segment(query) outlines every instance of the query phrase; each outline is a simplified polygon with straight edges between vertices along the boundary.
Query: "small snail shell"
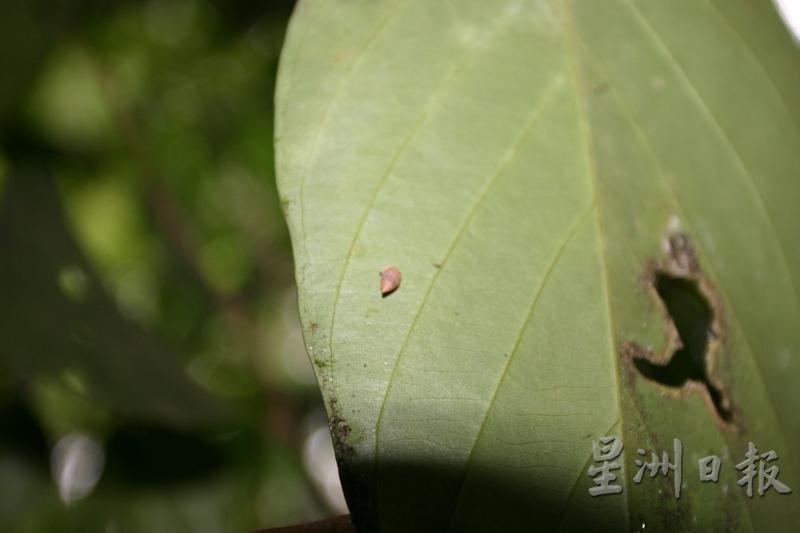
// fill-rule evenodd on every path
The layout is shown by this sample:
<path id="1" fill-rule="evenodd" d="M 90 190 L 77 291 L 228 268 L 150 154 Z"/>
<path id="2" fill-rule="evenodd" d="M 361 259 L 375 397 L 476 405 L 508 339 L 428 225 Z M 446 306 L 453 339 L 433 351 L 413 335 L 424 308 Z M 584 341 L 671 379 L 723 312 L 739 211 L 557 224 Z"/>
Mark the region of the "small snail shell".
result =
<path id="1" fill-rule="evenodd" d="M 401 272 L 394 266 L 388 266 L 383 269 L 380 275 L 381 280 L 380 285 L 381 294 L 385 297 L 395 291 L 399 286 L 401 282 L 402 276 Z"/>

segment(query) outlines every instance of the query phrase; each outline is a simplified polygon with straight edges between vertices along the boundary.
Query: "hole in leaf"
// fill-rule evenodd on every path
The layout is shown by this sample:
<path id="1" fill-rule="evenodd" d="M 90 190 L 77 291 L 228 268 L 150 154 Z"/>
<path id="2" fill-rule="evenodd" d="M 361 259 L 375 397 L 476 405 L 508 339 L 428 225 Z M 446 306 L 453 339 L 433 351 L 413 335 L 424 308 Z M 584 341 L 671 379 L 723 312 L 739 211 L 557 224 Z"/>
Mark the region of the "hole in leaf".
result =
<path id="1" fill-rule="evenodd" d="M 712 307 L 699 289 L 696 281 L 657 273 L 654 284 L 657 292 L 664 303 L 668 313 L 676 328 L 682 345 L 673 355 L 670 361 L 665 365 L 658 365 L 639 357 L 634 358 L 634 365 L 647 378 L 670 387 L 682 387 L 689 381 L 694 381 L 704 386 L 708 391 L 717 413 L 723 421 L 730 422 L 732 418 L 730 403 L 724 393 L 709 379 L 706 362 L 710 341 L 714 338 L 713 324 L 715 319 Z"/>

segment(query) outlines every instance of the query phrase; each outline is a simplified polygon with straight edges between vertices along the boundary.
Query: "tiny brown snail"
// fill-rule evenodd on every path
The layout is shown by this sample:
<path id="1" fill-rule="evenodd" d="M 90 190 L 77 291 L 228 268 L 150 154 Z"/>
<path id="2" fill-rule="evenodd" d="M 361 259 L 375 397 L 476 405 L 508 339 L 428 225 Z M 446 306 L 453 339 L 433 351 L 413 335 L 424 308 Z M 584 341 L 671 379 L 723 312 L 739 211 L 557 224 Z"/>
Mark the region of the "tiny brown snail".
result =
<path id="1" fill-rule="evenodd" d="M 402 276 L 401 272 L 394 266 L 386 266 L 380 274 L 380 288 L 382 296 L 385 297 L 395 291 L 399 286 L 401 282 Z"/>

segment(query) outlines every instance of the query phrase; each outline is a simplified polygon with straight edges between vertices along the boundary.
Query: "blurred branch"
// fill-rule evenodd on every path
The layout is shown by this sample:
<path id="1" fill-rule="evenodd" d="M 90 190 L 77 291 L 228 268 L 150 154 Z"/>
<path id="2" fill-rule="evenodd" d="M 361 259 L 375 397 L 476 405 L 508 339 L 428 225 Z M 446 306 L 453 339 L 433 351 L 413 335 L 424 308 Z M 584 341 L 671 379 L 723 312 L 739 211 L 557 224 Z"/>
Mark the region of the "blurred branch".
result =
<path id="1" fill-rule="evenodd" d="M 240 292 L 228 293 L 221 292 L 210 284 L 197 263 L 198 247 L 196 234 L 188 218 L 183 212 L 182 208 L 169 190 L 156 180 L 150 180 L 146 193 L 146 201 L 149 212 L 153 221 L 164 237 L 172 252 L 201 288 L 211 302 L 219 309 L 227 313 L 235 315 L 238 320 L 249 322 L 253 320 L 245 298 Z"/>
<path id="2" fill-rule="evenodd" d="M 231 413 L 223 403 L 209 394 L 186 376 L 179 357 L 141 327 L 121 315 L 69 233 L 59 197 L 51 180 L 42 172 L 12 169 L 0 214 L 0 286 L 4 302 L 0 309 L 0 340 L 4 348 L 0 362 L 18 376 L 28 378 L 44 374 L 56 374 L 66 369 L 85 373 L 91 390 L 107 404 L 133 418 L 187 428 L 216 426 L 229 423 Z M 73 293 L 64 290 L 59 283 L 65 268 L 78 269 L 86 279 L 82 288 Z"/>
<path id="3" fill-rule="evenodd" d="M 149 152 L 143 148 L 138 140 L 143 135 L 134 110 L 129 109 L 115 96 L 119 93 L 116 86 L 118 82 L 115 73 L 90 51 L 95 70 L 98 74 L 105 97 L 124 147 L 131 153 L 131 159 L 138 164 L 140 175 L 145 186 L 145 200 L 147 211 L 171 253 L 202 290 L 208 300 L 218 309 L 237 323 L 252 325 L 254 318 L 247 305 L 247 300 L 241 292 L 231 293 L 221 292 L 208 281 L 197 262 L 198 252 L 198 241 L 195 229 L 170 189 L 163 184 L 159 175 L 158 166 Z"/>
<path id="4" fill-rule="evenodd" d="M 255 533 L 355 533 L 356 531 L 352 523 L 349 515 L 341 515 L 343 516 L 334 517 L 319 521 L 285 527 L 272 528 L 263 530 Z"/>

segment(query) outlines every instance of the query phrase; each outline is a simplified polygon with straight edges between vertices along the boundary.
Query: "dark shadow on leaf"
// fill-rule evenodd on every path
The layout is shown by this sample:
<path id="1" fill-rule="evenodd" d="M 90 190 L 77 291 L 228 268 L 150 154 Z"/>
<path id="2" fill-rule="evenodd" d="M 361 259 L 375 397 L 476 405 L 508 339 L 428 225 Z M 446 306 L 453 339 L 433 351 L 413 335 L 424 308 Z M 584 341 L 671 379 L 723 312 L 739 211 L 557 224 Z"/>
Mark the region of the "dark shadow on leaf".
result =
<path id="1" fill-rule="evenodd" d="M 347 494 L 349 507 L 358 531 L 417 533 L 452 531 L 465 533 L 495 531 L 499 532 L 570 531 L 615 532 L 628 530 L 623 494 L 593 497 L 588 494 L 588 488 L 594 484 L 584 469 L 577 481 L 566 475 L 556 481 L 544 457 L 536 469 L 498 467 L 474 468 L 470 469 L 468 490 L 462 495 L 456 516 L 452 516 L 462 485 L 464 474 L 462 469 L 421 462 L 381 462 L 380 511 L 375 499 L 374 464 L 347 461 L 340 464 L 340 473 L 344 486 L 353 489 Z M 681 518 L 670 514 L 665 510 L 663 516 L 647 517 L 648 529 L 662 530 L 681 529 Z"/>

